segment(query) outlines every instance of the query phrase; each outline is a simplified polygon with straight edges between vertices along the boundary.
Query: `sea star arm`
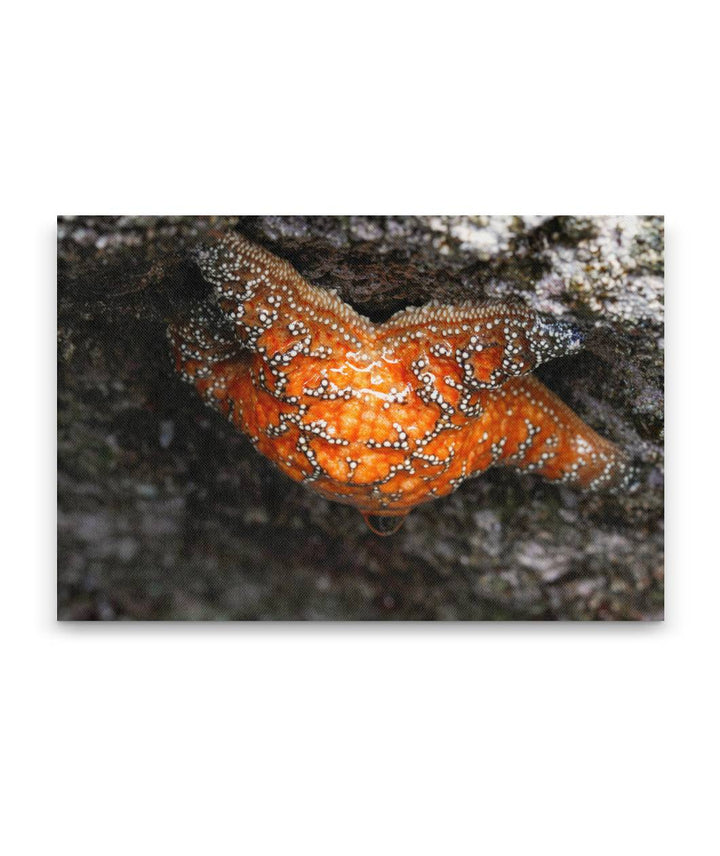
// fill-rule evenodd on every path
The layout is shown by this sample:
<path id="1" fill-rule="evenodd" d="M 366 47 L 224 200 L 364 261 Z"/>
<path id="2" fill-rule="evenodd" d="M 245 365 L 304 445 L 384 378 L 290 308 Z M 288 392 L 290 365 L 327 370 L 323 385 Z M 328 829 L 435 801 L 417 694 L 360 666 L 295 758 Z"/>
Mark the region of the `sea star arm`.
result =
<path id="1" fill-rule="evenodd" d="M 197 262 L 204 277 L 213 287 L 219 308 L 226 320 L 233 326 L 238 341 L 267 360 L 275 359 L 279 366 L 287 365 L 297 356 L 310 356 L 324 359 L 332 354 L 338 359 L 351 348 L 361 348 L 374 333 L 372 324 L 340 299 L 335 292 L 318 288 L 307 281 L 288 263 L 235 232 L 211 236 L 211 240 L 196 253 Z"/>
<path id="2" fill-rule="evenodd" d="M 452 371 L 461 370 L 460 381 L 467 390 L 499 389 L 509 378 L 526 374 L 548 360 L 580 350 L 582 338 L 579 331 L 567 322 L 553 319 L 546 320 L 523 305 L 488 301 L 480 304 L 467 302 L 454 307 L 433 302 L 422 307 L 405 309 L 397 313 L 381 327 L 384 342 L 388 348 L 415 344 L 424 346 L 430 358 L 448 363 Z"/>
<path id="3" fill-rule="evenodd" d="M 494 464 L 512 466 L 521 471 L 537 473 L 547 479 L 575 484 L 584 488 L 616 487 L 629 479 L 630 471 L 626 457 L 616 445 L 600 436 L 533 375 L 509 380 L 500 390 L 488 392 L 484 405 L 484 412 L 473 428 L 474 447 L 469 456 L 471 469 L 478 474 Z"/>
<path id="4" fill-rule="evenodd" d="M 227 416 L 236 412 L 248 399 L 251 380 L 248 370 L 249 355 L 226 329 L 218 309 L 213 304 L 205 303 L 192 309 L 188 316 L 168 326 L 168 334 L 175 362 L 175 367 L 183 380 L 194 385 L 205 403 Z"/>

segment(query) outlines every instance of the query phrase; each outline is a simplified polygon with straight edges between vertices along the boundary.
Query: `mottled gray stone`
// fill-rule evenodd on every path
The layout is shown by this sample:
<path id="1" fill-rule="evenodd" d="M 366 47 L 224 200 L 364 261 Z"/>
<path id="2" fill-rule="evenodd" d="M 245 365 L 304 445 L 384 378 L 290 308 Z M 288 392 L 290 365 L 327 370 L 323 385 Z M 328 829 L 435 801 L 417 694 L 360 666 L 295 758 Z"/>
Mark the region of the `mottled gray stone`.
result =
<path id="1" fill-rule="evenodd" d="M 84 217 L 61 218 L 58 230 L 58 480 L 59 616 L 82 619 L 655 619 L 663 613 L 663 222 L 658 217 Z M 314 283 L 338 289 L 342 297 L 375 320 L 434 297 L 447 301 L 496 296 L 518 298 L 538 310 L 574 321 L 587 334 L 585 352 L 547 365 L 537 374 L 592 426 L 627 449 L 638 469 L 635 489 L 623 494 L 584 494 L 507 470 L 490 471 L 447 498 L 415 509 L 397 535 L 382 539 L 370 533 L 355 510 L 329 502 L 281 475 L 173 374 L 164 337 L 167 321 L 206 293 L 187 253 L 211 228 L 239 230 L 290 261 Z"/>

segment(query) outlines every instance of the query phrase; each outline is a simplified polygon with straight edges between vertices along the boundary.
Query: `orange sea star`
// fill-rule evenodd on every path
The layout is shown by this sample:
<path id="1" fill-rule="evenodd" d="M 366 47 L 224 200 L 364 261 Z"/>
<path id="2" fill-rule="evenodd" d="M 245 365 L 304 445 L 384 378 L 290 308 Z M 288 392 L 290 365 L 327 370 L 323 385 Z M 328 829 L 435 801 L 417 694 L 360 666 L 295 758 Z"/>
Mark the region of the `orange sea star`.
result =
<path id="1" fill-rule="evenodd" d="M 546 321 L 523 306 L 493 302 L 446 307 L 435 303 L 400 311 L 383 324 L 374 324 L 330 292 L 311 285 L 284 261 L 237 234 L 219 235 L 197 254 L 200 269 L 214 290 L 214 298 L 168 329 L 177 368 L 184 380 L 193 383 L 206 402 L 248 435 L 252 444 L 290 477 L 311 487 L 329 499 L 353 505 L 365 516 L 395 516 L 401 520 L 415 505 L 452 492 L 465 480 L 500 464 L 588 488 L 619 484 L 629 473 L 625 458 L 615 445 L 599 436 L 529 372 L 548 359 L 580 349 L 579 337 L 567 323 Z"/>

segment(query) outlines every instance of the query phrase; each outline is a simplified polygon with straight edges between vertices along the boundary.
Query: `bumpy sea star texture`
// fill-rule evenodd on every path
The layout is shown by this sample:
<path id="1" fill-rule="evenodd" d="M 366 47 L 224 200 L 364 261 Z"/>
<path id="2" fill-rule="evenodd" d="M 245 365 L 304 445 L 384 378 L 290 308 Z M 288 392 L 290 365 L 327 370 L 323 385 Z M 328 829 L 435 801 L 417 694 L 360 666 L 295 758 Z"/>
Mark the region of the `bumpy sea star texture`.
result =
<path id="1" fill-rule="evenodd" d="M 287 263 L 234 232 L 216 236 L 197 254 L 201 271 L 214 288 L 216 300 L 195 309 L 186 320 L 168 328 L 178 372 L 198 389 L 204 400 L 246 433 L 253 444 L 285 473 L 331 499 L 353 505 L 366 515 L 404 515 L 417 504 L 449 494 L 467 479 L 501 463 L 588 489 L 621 483 L 628 469 L 623 456 L 613 445 L 596 434 L 529 372 L 547 360 L 578 350 L 580 337 L 568 324 L 544 320 L 520 304 L 492 302 L 446 306 L 435 303 L 395 313 L 386 323 L 374 324 L 336 296 L 307 282 Z"/>
<path id="2" fill-rule="evenodd" d="M 308 217 L 126 218 L 73 217 L 60 220 L 58 250 L 58 517 L 59 615 L 64 618 L 223 618 L 650 619 L 662 615 L 663 535 L 663 231 L 661 218 Z M 380 325 L 406 305 L 516 302 L 547 319 L 570 323 L 584 333 L 583 349 L 542 364 L 533 373 L 601 436 L 611 438 L 627 453 L 637 471 L 634 490 L 590 491 L 503 468 L 492 468 L 440 500 L 417 505 L 397 534 L 381 539 L 369 532 L 354 508 L 330 501 L 285 475 L 255 451 L 247 436 L 207 407 L 179 377 L 168 359 L 167 324 L 213 302 L 212 289 L 192 259 L 192 250 L 214 231 L 240 233 L 289 261 L 300 274 Z"/>

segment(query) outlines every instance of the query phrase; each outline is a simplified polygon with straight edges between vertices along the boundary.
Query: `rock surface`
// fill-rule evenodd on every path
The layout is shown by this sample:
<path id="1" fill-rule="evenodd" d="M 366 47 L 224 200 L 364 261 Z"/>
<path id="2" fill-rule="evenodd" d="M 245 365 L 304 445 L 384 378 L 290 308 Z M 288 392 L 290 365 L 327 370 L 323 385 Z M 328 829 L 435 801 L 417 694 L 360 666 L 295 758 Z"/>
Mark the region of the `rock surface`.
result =
<path id="1" fill-rule="evenodd" d="M 70 619 L 658 619 L 663 607 L 663 221 L 654 217 L 92 217 L 60 217 L 58 229 L 58 615 Z M 587 494 L 500 468 L 466 483 L 451 497 L 416 508 L 396 535 L 378 539 L 352 508 L 330 503 L 279 473 L 173 374 L 165 336 L 166 322 L 208 292 L 188 253 L 209 228 L 236 229 L 289 261 L 314 284 L 339 290 L 341 296 L 375 321 L 435 297 L 445 302 L 511 295 L 538 310 L 574 321 L 587 333 L 586 352 L 545 365 L 537 375 L 595 429 L 627 449 L 638 471 L 634 488 L 623 494 Z"/>

